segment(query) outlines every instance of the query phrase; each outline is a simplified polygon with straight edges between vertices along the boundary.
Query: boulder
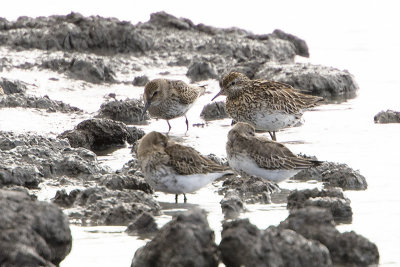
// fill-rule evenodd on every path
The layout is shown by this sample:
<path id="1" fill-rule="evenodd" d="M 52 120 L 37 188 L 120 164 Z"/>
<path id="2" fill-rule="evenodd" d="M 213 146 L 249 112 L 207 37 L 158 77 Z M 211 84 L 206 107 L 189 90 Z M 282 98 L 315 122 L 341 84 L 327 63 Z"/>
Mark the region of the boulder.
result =
<path id="1" fill-rule="evenodd" d="M 355 97 L 358 86 L 353 75 L 346 70 L 339 70 L 335 68 L 318 65 L 313 65 L 306 63 L 285 64 L 267 63 L 255 74 L 255 78 L 272 80 L 288 84 L 300 90 L 305 93 L 321 96 L 328 100 L 334 101 L 337 100 L 344 100 Z"/>
<path id="2" fill-rule="evenodd" d="M 81 56 L 75 56 L 71 59 L 65 58 L 53 58 L 43 61 L 41 65 L 42 68 L 47 68 L 61 73 L 65 73 L 69 77 L 75 79 L 82 80 L 93 83 L 109 82 L 110 83 L 115 82 L 115 73 L 113 69 L 109 66 L 105 64 L 103 58 L 96 58 Z"/>
<path id="3" fill-rule="evenodd" d="M 186 76 L 190 78 L 191 82 L 196 82 L 211 79 L 216 79 L 218 76 L 217 70 L 213 64 L 209 62 L 201 60 L 197 61 L 194 61 L 189 65 L 188 70 L 186 74 Z"/>
<path id="4" fill-rule="evenodd" d="M 217 247 L 214 240 L 214 233 L 210 228 L 208 224 L 205 211 L 198 209 L 193 209 L 178 215 L 160 229 L 153 239 L 144 246 L 138 249 L 135 253 L 131 266 L 133 267 L 137 266 L 144 267 L 150 266 L 154 267 L 161 266 L 214 266 L 218 266 L 218 256 Z"/>
<path id="5" fill-rule="evenodd" d="M 288 198 L 287 208 L 291 210 L 303 208 L 309 206 L 313 206 L 317 207 L 326 208 L 330 210 L 336 223 L 341 222 L 351 222 L 352 218 L 352 210 L 350 204 L 350 200 L 344 197 L 342 189 L 338 188 L 332 188 L 320 190 L 316 188 L 315 189 L 295 190 L 291 192 Z"/>
<path id="6" fill-rule="evenodd" d="M 166 64 L 190 67 L 188 75 L 195 79 L 204 79 L 215 78 L 222 75 L 226 70 L 231 70 L 236 66 L 261 59 L 265 62 L 274 61 L 278 62 L 293 63 L 296 54 L 306 55 L 305 44 L 301 45 L 301 39 L 289 34 L 278 31 L 272 34 L 257 35 L 241 29 L 235 28 L 220 29 L 202 24 L 196 25 L 187 18 L 177 18 L 164 12 L 151 14 L 150 20 L 143 23 L 133 24 L 113 18 L 105 18 L 98 16 L 85 17 L 78 13 L 74 13 L 64 16 L 56 16 L 32 18 L 22 17 L 16 21 L 6 22 L 4 28 L 0 30 L 0 45 L 23 49 L 61 50 L 66 52 L 83 51 L 100 55 L 117 55 L 121 53 L 132 53 L 137 59 L 143 55 L 151 56 L 153 64 L 162 67 Z M 75 60 L 59 58 L 58 62 L 44 63 L 50 67 L 60 65 L 73 77 L 94 82 L 114 82 L 113 68 L 108 64 L 94 59 L 76 57 Z M 202 60 L 196 62 L 192 61 L 194 57 Z M 146 63 L 142 63 L 140 68 L 145 67 Z M 119 63 L 112 66 L 122 65 Z"/>
<path id="7" fill-rule="evenodd" d="M 26 86 L 23 82 L 16 80 L 11 80 L 4 78 L 0 78 L 0 88 L 1 86 L 5 95 L 26 93 L 25 92 L 26 90 Z"/>
<path id="8" fill-rule="evenodd" d="M 400 123 L 400 112 L 392 110 L 385 110 L 387 111 L 382 111 L 375 115 L 374 118 L 374 122 L 377 123 Z"/>
<path id="9" fill-rule="evenodd" d="M 27 95 L 20 93 L 17 93 L 8 95 L 0 99 L 0 107 L 20 107 L 27 108 L 44 109 L 48 112 L 52 112 L 75 113 L 80 113 L 84 111 L 76 107 L 71 106 L 62 102 L 63 101 L 52 100 L 46 95 L 42 97 L 33 96 Z"/>
<path id="10" fill-rule="evenodd" d="M 141 115 L 144 109 L 144 105 L 142 101 L 135 99 L 128 99 L 121 101 L 109 101 L 102 104 L 99 111 L 98 115 L 95 117 L 101 118 L 105 118 L 123 122 L 129 124 L 141 122 Z M 149 116 L 146 111 L 143 120 L 147 120 L 151 118 Z"/>
<path id="11" fill-rule="evenodd" d="M 135 132 L 129 129 L 124 123 L 115 121 L 110 119 L 90 119 L 81 122 L 76 126 L 74 130 L 65 131 L 57 137 L 60 139 L 67 138 L 72 147 L 83 147 L 92 150 L 103 150 L 107 148 L 118 146 L 123 146 L 128 140 L 131 142 L 136 141 L 140 135 L 132 136 Z"/>
<path id="12" fill-rule="evenodd" d="M 111 190 L 101 186 L 95 186 L 80 190 L 71 191 L 67 196 L 62 192 L 57 192 L 53 202 L 63 207 L 69 207 L 70 211 L 68 215 L 71 220 L 84 226 L 88 225 L 92 226 L 103 225 L 127 225 L 138 218 L 144 212 L 148 212 L 153 215 L 159 215 L 161 208 L 158 203 L 153 199 L 152 195 L 140 190 Z M 64 195 L 63 198 L 68 200 L 66 202 L 60 199 L 59 195 Z"/>
<path id="13" fill-rule="evenodd" d="M 271 204 L 271 196 L 275 193 L 280 193 L 281 191 L 278 185 L 265 179 L 258 177 L 254 176 L 248 177 L 249 176 L 237 177 L 231 177 L 231 176 L 223 182 L 222 187 L 218 190 L 219 194 L 225 194 L 229 190 L 235 190 L 241 198 L 243 202 L 251 204 L 260 203 Z M 286 195 L 284 200 L 286 203 Z"/>
<path id="14" fill-rule="evenodd" d="M 150 81 L 148 77 L 145 75 L 141 75 L 143 76 L 136 76 L 133 81 L 132 84 L 135 86 L 145 86 L 147 82 L 149 82 Z"/>
<path id="15" fill-rule="evenodd" d="M 367 189 L 368 185 L 365 177 L 358 172 L 349 167 L 347 164 L 330 162 L 324 162 L 324 163 L 316 167 L 311 168 L 301 171 L 291 178 L 293 180 L 302 180 L 300 181 L 314 180 L 323 182 L 325 187 L 339 187 L 345 190 L 363 190 Z"/>
<path id="16" fill-rule="evenodd" d="M 30 196 L 22 192 L 10 191 L 0 189 L 0 261 L 2 266 L 58 266 L 61 261 L 69 254 L 72 244 L 72 237 L 67 218 L 59 208 L 52 204 L 40 201 L 32 200 Z"/>
<path id="17" fill-rule="evenodd" d="M 142 214 L 137 217 L 134 221 L 129 224 L 125 232 L 127 232 L 129 236 L 130 235 L 136 235 L 153 234 L 158 231 L 158 228 L 153 215 L 152 215 L 148 212 L 143 212 Z"/>
<path id="18" fill-rule="evenodd" d="M 272 35 L 280 39 L 286 40 L 291 42 L 295 47 L 295 50 L 296 54 L 305 57 L 309 57 L 309 53 L 307 44 L 306 43 L 303 39 L 298 38 L 298 37 L 291 34 L 289 34 L 279 29 L 277 29 L 273 31 Z"/>
<path id="19" fill-rule="evenodd" d="M 200 115 L 203 119 L 208 120 L 212 120 L 228 118 L 229 117 L 226 111 L 225 102 L 223 101 L 219 101 L 217 102 L 213 102 L 206 105 L 203 108 Z"/>
<path id="20" fill-rule="evenodd" d="M 149 184 L 141 177 L 139 177 L 135 175 L 127 173 L 115 173 L 111 174 L 106 174 L 102 176 L 99 180 L 100 184 L 103 185 L 109 189 L 114 190 L 121 190 L 125 189 L 134 190 L 140 190 L 149 194 L 153 194 L 153 190 Z"/>
<path id="21" fill-rule="evenodd" d="M 225 219 L 233 219 L 239 217 L 240 213 L 244 211 L 245 211 L 244 203 L 240 197 L 238 192 L 234 190 L 228 190 L 225 194 L 223 199 L 220 202 L 222 211 L 224 215 Z"/>
<path id="22" fill-rule="evenodd" d="M 275 228 L 273 225 L 265 230 L 260 230 L 246 219 L 242 219 L 223 223 L 222 238 L 219 248 L 222 260 L 225 266 L 235 267 L 246 266 L 332 266 L 328 249 L 323 245 L 316 241 L 306 239 L 301 235 L 291 230 Z"/>
<path id="23" fill-rule="evenodd" d="M 379 253 L 376 245 L 364 237 L 352 232 L 342 233 L 337 230 L 330 210 L 322 208 L 312 207 L 307 207 L 300 209 L 292 210 L 286 220 L 280 223 L 279 228 L 284 229 L 290 229 L 300 234 L 306 238 L 312 240 L 317 240 L 328 248 L 331 256 L 332 261 L 335 265 L 356 266 L 366 266 L 378 264 L 379 260 Z"/>
<path id="24" fill-rule="evenodd" d="M 84 148 L 71 148 L 68 142 L 64 140 L 59 140 L 31 134 L 17 134 L 0 131 L 0 186 L 9 185 L 19 185 L 31 188 L 36 188 L 43 180 L 52 178 L 61 179 L 61 177 L 76 178 L 87 180 L 94 174 L 100 174 L 108 172 L 108 168 L 100 166 L 94 153 Z"/>

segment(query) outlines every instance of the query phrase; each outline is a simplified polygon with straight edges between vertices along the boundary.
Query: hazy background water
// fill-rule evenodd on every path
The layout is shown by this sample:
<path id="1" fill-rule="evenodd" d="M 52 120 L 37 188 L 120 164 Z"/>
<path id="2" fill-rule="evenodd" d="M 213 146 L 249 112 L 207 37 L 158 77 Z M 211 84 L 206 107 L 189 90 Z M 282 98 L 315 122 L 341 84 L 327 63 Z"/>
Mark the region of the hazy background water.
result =
<path id="1" fill-rule="evenodd" d="M 189 18 L 194 22 L 220 27 L 238 27 L 260 34 L 269 33 L 278 28 L 305 39 L 310 49 L 310 59 L 298 58 L 297 62 L 310 62 L 349 70 L 355 77 L 360 87 L 357 98 L 344 103 L 327 105 L 305 114 L 306 124 L 278 134 L 279 141 L 290 142 L 289 146 L 293 151 L 316 155 L 319 159 L 346 163 L 351 167 L 358 170 L 366 177 L 369 187 L 366 191 L 346 191 L 345 195 L 352 200 L 353 224 L 338 226 L 341 231 L 353 230 L 365 236 L 378 245 L 381 257 L 381 265 L 400 266 L 399 242 L 400 234 L 398 227 L 400 220 L 399 168 L 400 124 L 375 125 L 372 117 L 381 110 L 391 109 L 400 110 L 400 75 L 399 71 L 400 47 L 398 6 L 397 1 L 240 1 L 122 1 L 115 0 L 111 2 L 70 0 L 64 2 L 38 1 L 2 1 L 0 16 L 11 20 L 23 15 L 34 16 L 60 14 L 68 14 L 71 10 L 86 15 L 111 16 L 134 23 L 148 21 L 150 13 L 163 10 L 176 16 Z M 74 240 L 72 253 L 62 262 L 61 266 L 128 266 L 137 248 L 147 241 L 128 236 L 123 233 L 124 227 L 82 227 L 72 226 Z M 101 96 L 113 90 L 122 96 L 139 97 L 140 93 L 125 85 L 111 86 L 90 85 L 83 90 L 76 89 L 55 88 L 48 79 L 53 74 L 44 72 L 39 75 L 25 71 L 1 72 L 2 77 L 11 77 L 26 81 L 35 81 L 37 88 L 30 89 L 30 93 L 42 95 L 47 94 L 54 99 L 58 99 L 92 112 L 96 111 L 103 100 Z M 1 109 L 0 114 L 1 130 L 34 131 L 53 135 L 69 128 L 85 118 L 15 109 Z M 188 137 L 184 135 L 184 119 L 171 120 L 173 135 L 204 153 L 214 153 L 220 156 L 225 156 L 225 142 L 230 120 L 214 121 L 204 128 L 191 128 Z M 216 230 L 218 244 L 222 218 L 219 202 L 221 198 L 215 192 L 215 186 L 211 185 L 188 197 L 190 203 L 206 209 L 211 227 Z M 250 212 L 242 214 L 263 229 L 286 218 L 287 212 L 283 204 L 267 205 L 247 205 Z M 164 202 L 165 214 L 156 221 L 161 225 L 170 219 L 170 213 L 187 208 L 183 205 L 173 205 L 173 195 L 157 194 L 158 200 Z M 105 163 L 117 169 L 130 158 L 128 147 L 100 159 Z M 204 95 L 188 114 L 190 123 L 200 122 L 199 113 L 203 105 L 209 102 L 213 95 Z M 142 128 L 146 131 L 153 129 L 167 130 L 166 122 L 160 120 Z M 186 68 L 169 68 L 173 77 L 185 79 Z M 294 188 L 309 186 L 302 183 L 284 183 L 281 187 Z M 44 188 L 44 199 L 54 196 L 54 189 Z M 216 81 L 208 81 L 210 90 L 215 92 L 219 89 Z M 151 78 L 155 78 L 158 70 L 142 70 Z M 18 53 L 23 59 L 30 54 L 26 52 Z M 88 103 L 81 100 L 91 99 Z"/>

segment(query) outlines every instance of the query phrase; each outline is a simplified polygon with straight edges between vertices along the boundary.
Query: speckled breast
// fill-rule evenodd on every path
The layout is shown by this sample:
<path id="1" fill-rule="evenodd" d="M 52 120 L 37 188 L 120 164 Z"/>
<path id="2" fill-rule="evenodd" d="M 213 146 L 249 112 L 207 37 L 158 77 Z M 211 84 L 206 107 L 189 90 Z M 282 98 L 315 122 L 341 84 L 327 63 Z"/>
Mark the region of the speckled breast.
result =
<path id="1" fill-rule="evenodd" d="M 185 115 L 188 110 L 190 109 L 191 105 L 188 105 L 182 104 L 176 101 L 165 101 L 157 105 L 151 105 L 148 110 L 151 116 L 167 120 L 179 117 Z"/>

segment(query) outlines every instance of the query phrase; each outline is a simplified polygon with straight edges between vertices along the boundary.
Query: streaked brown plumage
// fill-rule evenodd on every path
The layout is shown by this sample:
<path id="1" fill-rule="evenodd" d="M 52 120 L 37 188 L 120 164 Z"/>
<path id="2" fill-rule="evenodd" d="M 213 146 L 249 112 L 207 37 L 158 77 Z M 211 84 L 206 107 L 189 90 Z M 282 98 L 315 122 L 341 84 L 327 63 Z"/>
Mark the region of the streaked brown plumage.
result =
<path id="1" fill-rule="evenodd" d="M 251 123 L 257 130 L 269 131 L 273 140 L 276 140 L 275 132 L 281 129 L 293 126 L 300 120 L 304 109 L 313 107 L 324 98 L 303 94 L 288 84 L 273 81 L 261 80 L 252 80 L 243 74 L 236 72 L 231 72 L 223 78 L 220 84 L 221 90 L 213 99 L 220 95 L 226 95 L 226 111 L 235 121 Z"/>
<path id="2" fill-rule="evenodd" d="M 216 179 L 230 173 L 229 167 L 218 165 L 213 161 L 203 156 L 193 148 L 178 144 L 168 139 L 168 137 L 158 132 L 153 131 L 145 135 L 139 142 L 137 154 L 144 177 L 155 190 L 178 195 L 196 191 Z"/>
<path id="3" fill-rule="evenodd" d="M 206 88 L 189 85 L 182 81 L 178 80 L 158 79 L 154 79 L 146 84 L 145 86 L 143 98 L 145 103 L 145 107 L 142 114 L 143 116 L 147 109 L 151 116 L 167 120 L 170 132 L 171 127 L 169 121 L 171 119 L 176 118 L 181 116 L 185 116 L 187 129 L 189 128 L 189 124 L 186 115 L 187 112 L 191 107 L 200 95 L 204 94 Z"/>
<path id="4" fill-rule="evenodd" d="M 261 136 L 255 136 L 255 129 L 251 124 L 239 122 L 232 128 L 228 134 L 228 139 L 226 147 L 227 157 L 230 165 L 234 170 L 248 174 L 257 176 L 277 182 L 279 182 L 289 178 L 302 169 L 306 169 L 320 164 L 320 161 L 315 161 L 300 157 L 294 154 L 286 147 L 283 144 L 273 141 Z"/>

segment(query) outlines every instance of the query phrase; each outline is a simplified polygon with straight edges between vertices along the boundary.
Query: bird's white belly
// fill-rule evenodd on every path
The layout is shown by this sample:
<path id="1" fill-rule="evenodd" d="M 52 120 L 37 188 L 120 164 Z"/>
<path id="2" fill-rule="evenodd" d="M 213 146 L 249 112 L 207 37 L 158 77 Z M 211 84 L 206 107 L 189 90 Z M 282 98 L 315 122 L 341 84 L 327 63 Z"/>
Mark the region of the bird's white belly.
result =
<path id="1" fill-rule="evenodd" d="M 145 177 L 148 182 L 153 188 L 154 190 L 163 192 L 176 194 L 189 193 L 196 191 L 210 183 L 216 179 L 222 176 L 227 173 L 214 173 L 202 174 L 184 175 L 180 175 L 173 172 L 165 172 L 163 173 L 159 172 L 157 173 L 145 174 Z"/>
<path id="2" fill-rule="evenodd" d="M 299 116 L 298 115 L 288 114 L 281 112 L 258 112 L 253 115 L 255 116 L 254 117 L 252 123 L 255 127 L 258 130 L 275 131 L 295 125 L 299 120 Z"/>
<path id="3" fill-rule="evenodd" d="M 235 170 L 239 172 L 243 172 L 249 175 L 254 176 L 260 177 L 275 182 L 281 182 L 297 174 L 301 170 L 291 169 L 269 169 L 261 168 L 257 165 L 255 161 L 250 158 L 243 156 L 232 156 L 228 155 L 228 159 L 230 167 Z"/>

